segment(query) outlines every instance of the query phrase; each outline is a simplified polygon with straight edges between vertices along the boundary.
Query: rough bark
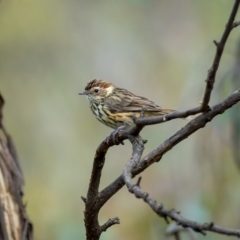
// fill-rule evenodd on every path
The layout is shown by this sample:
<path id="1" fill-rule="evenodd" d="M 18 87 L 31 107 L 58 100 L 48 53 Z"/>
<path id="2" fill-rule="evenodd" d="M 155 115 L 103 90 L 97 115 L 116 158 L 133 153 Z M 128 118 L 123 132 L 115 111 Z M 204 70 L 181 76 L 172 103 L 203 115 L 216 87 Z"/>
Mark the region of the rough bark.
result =
<path id="1" fill-rule="evenodd" d="M 4 99 L 0 93 L 0 240 L 29 240 L 33 239 L 33 228 L 32 224 L 29 219 L 26 212 L 26 208 L 23 202 L 23 194 L 24 179 L 15 147 L 13 141 L 4 124 L 3 117 L 3 113 Z"/>

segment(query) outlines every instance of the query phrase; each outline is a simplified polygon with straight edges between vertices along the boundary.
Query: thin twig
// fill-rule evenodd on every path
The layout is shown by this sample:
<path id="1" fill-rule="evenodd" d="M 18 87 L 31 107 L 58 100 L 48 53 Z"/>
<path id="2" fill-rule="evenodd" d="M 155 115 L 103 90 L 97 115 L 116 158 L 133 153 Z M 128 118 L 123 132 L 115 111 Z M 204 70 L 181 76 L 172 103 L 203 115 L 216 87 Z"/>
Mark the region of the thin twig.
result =
<path id="1" fill-rule="evenodd" d="M 206 84 L 205 91 L 201 106 L 201 111 L 205 111 L 207 110 L 214 84 L 215 80 L 216 73 L 218 69 L 222 54 L 227 40 L 230 33 L 233 28 L 233 24 L 235 19 L 235 17 L 238 11 L 239 5 L 239 0 L 235 0 L 232 10 L 227 23 L 224 31 L 220 40 L 217 45 L 216 50 L 215 56 L 211 67 L 208 71 L 208 75 L 206 80 Z"/>
<path id="2" fill-rule="evenodd" d="M 98 222 L 98 213 L 101 208 L 113 194 L 114 194 L 126 183 L 128 190 L 134 193 L 136 197 L 140 197 L 150 205 L 154 211 L 167 220 L 168 217 L 176 221 L 184 227 L 190 227 L 196 231 L 203 233 L 206 231 L 212 231 L 224 234 L 239 236 L 239 231 L 222 228 L 212 224 L 202 224 L 184 219 L 176 211 L 167 209 L 163 206 L 156 203 L 148 194 L 141 191 L 139 184 L 132 184 L 132 177 L 143 171 L 152 164 L 160 160 L 163 155 L 183 140 L 204 126 L 215 117 L 234 105 L 240 101 L 240 90 L 236 91 L 220 103 L 210 108 L 208 106 L 213 88 L 216 74 L 226 42 L 231 31 L 235 27 L 239 25 L 238 22 L 233 23 L 238 9 L 240 0 L 235 0 L 234 5 L 227 24 L 222 36 L 219 42 L 215 41 L 216 49 L 216 53 L 211 67 L 208 72 L 203 100 L 201 106 L 184 111 L 174 112 L 161 117 L 149 118 L 139 118 L 135 120 L 136 127 L 127 132 L 123 132 L 117 136 L 117 143 L 129 138 L 133 145 L 133 154 L 131 159 L 126 166 L 122 175 L 117 178 L 114 182 L 100 192 L 99 187 L 102 169 L 105 162 L 105 156 L 109 148 L 114 145 L 116 141 L 112 137 L 108 138 L 99 145 L 94 158 L 93 168 L 85 205 L 86 208 L 84 213 L 85 217 L 85 223 L 87 239 L 91 240 L 99 239 L 102 232 L 112 225 L 113 221 L 110 220 L 101 227 Z M 186 126 L 171 137 L 141 160 L 144 143 L 138 136 L 143 127 L 147 125 L 155 124 L 171 120 L 171 119 L 187 117 L 199 113 L 203 113 L 191 121 Z"/>
<path id="3" fill-rule="evenodd" d="M 214 42 L 215 46 L 216 44 L 216 51 L 214 59 L 212 65 L 208 71 L 208 75 L 207 75 L 205 91 L 201 106 L 190 109 L 183 111 L 176 111 L 171 113 L 164 116 L 154 117 L 140 118 L 136 119 L 136 124 L 139 125 L 143 125 L 143 126 L 161 123 L 167 121 L 177 118 L 185 118 L 191 115 L 193 115 L 209 110 L 208 107 L 215 80 L 216 73 L 222 56 L 223 51 L 229 35 L 233 27 L 237 27 L 240 23 L 240 22 L 234 22 L 235 17 L 237 13 L 239 5 L 240 0 L 236 0 L 231 13 L 225 29 L 219 42 L 218 43 L 215 39 Z"/>
<path id="4" fill-rule="evenodd" d="M 232 29 L 239 26 L 240 25 L 240 21 L 237 21 L 232 24 Z"/>
<path id="5" fill-rule="evenodd" d="M 102 232 L 107 230 L 107 229 L 113 225 L 118 224 L 120 224 L 120 221 L 118 217 L 110 219 L 106 222 L 106 223 L 101 226 L 101 230 Z"/>
<path id="6" fill-rule="evenodd" d="M 134 170 L 132 174 L 135 176 L 144 171 L 148 167 L 161 159 L 163 155 L 169 151 L 180 142 L 182 141 L 198 130 L 202 128 L 210 121 L 215 117 L 230 108 L 234 105 L 240 101 L 240 90 L 237 90 L 223 101 L 213 106 L 210 111 L 199 116 L 194 119 L 185 126 L 171 137 L 165 141 L 141 160 L 137 167 Z M 113 182 L 99 193 L 99 203 L 102 207 L 108 199 L 124 186 L 124 182 L 121 174 L 114 182 Z"/>
<path id="7" fill-rule="evenodd" d="M 172 209 L 172 210 L 168 209 L 161 204 L 160 206 L 148 193 L 147 193 L 143 191 L 139 187 L 132 183 L 130 177 L 131 173 L 129 172 L 124 172 L 123 174 L 123 178 L 130 192 L 131 192 L 138 198 L 140 198 L 144 200 L 158 216 L 162 217 L 166 219 L 169 218 L 175 221 L 184 228 L 189 227 L 195 231 L 200 233 L 204 235 L 206 235 L 205 231 L 209 231 L 231 236 L 235 236 L 240 237 L 240 230 L 231 229 L 218 226 L 212 223 L 212 222 L 203 224 L 183 218 L 176 210 Z M 128 176 L 126 175 L 129 174 Z"/>
<path id="8" fill-rule="evenodd" d="M 203 114 L 199 116 L 190 122 L 183 128 L 167 140 L 141 160 L 139 164 L 135 165 L 131 173 L 132 177 L 133 177 L 145 170 L 148 167 L 155 162 L 160 160 L 165 153 L 166 153 L 180 142 L 195 132 L 199 129 L 203 127 L 215 117 L 230 108 L 235 104 L 240 101 L 240 90 L 237 90 L 227 98 L 223 101 L 219 103 L 212 107 L 210 111 Z M 211 224 L 207 225 L 198 223 L 184 219 L 175 211 L 166 209 L 166 208 L 159 204 L 155 206 L 156 203 L 151 199 L 147 193 L 143 193 L 143 199 L 152 203 L 158 211 L 161 216 L 165 218 L 169 217 L 177 222 L 183 226 L 190 227 L 196 231 L 204 233 L 204 231 L 210 231 L 219 233 L 229 235 L 239 236 L 239 230 L 234 230 L 220 227 L 216 225 L 210 228 Z M 99 203 L 101 206 L 105 204 L 108 199 L 112 197 L 115 193 L 123 187 L 125 183 L 123 174 L 112 183 L 100 192 L 99 195 L 100 200 Z M 137 198 L 142 197 L 141 190 L 139 193 L 139 187 L 134 183 L 129 189 L 135 193 Z M 186 225 L 185 220 L 189 221 L 190 225 Z M 128 166 L 131 166 L 130 162 Z"/>

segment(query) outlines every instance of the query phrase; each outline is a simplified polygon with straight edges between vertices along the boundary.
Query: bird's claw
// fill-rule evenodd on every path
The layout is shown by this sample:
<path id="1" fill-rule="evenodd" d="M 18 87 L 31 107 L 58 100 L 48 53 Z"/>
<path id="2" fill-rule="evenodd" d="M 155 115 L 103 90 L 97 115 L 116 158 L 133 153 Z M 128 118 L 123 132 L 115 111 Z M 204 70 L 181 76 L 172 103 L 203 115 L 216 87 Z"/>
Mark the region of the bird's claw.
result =
<path id="1" fill-rule="evenodd" d="M 119 141 L 119 139 L 118 139 L 120 135 L 120 131 L 121 130 L 117 129 L 111 133 L 106 139 L 107 144 L 110 144 L 108 143 L 112 140 L 115 145 L 120 145 L 118 144 L 124 145 L 123 141 Z"/>

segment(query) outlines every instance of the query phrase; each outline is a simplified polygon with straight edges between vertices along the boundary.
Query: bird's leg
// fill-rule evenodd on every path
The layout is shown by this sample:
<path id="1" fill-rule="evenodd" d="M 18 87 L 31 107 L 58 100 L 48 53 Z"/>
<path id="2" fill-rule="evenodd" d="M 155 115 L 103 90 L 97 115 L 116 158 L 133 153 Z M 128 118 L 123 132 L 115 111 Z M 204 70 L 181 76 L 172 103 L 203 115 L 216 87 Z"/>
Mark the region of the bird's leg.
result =
<path id="1" fill-rule="evenodd" d="M 145 110 L 149 107 L 147 106 L 143 106 L 141 110 L 140 117 L 144 117 Z"/>
<path id="2" fill-rule="evenodd" d="M 126 125 L 121 125 L 123 126 L 120 126 L 111 133 L 106 139 L 106 140 L 108 144 L 110 140 L 112 137 L 114 144 L 117 144 L 118 146 L 119 143 L 123 145 L 124 145 L 123 141 L 119 142 L 118 139 L 118 135 L 121 133 L 119 132 L 126 128 Z"/>

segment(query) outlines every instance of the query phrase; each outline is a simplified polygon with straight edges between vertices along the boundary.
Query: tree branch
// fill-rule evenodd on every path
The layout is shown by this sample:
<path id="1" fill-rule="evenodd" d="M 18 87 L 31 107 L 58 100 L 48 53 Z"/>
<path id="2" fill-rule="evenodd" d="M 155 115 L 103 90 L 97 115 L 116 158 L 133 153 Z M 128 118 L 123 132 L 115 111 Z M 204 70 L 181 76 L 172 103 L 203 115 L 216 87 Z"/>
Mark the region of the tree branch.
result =
<path id="1" fill-rule="evenodd" d="M 132 178 L 144 170 L 152 164 L 160 160 L 163 155 L 183 140 L 201 128 L 202 128 L 215 117 L 230 108 L 235 104 L 240 101 L 240 90 L 238 90 L 219 103 L 210 108 L 209 103 L 215 80 L 216 75 L 224 48 L 229 35 L 232 29 L 240 24 L 234 21 L 239 5 L 240 0 L 235 0 L 235 2 L 225 29 L 219 42 L 215 41 L 216 51 L 212 65 L 209 70 L 206 80 L 206 86 L 201 106 L 184 111 L 176 111 L 165 116 L 145 118 L 141 117 L 135 120 L 136 127 L 129 131 L 123 132 L 117 136 L 117 140 L 110 136 L 100 144 L 95 154 L 87 198 L 81 197 L 85 203 L 85 221 L 87 240 L 99 239 L 102 232 L 113 225 L 119 223 L 119 218 L 109 219 L 101 228 L 98 222 L 98 214 L 102 206 L 126 183 L 129 191 L 134 193 L 136 197 L 141 198 L 148 203 L 153 210 L 160 216 L 167 220 L 168 217 L 184 227 L 189 227 L 198 232 L 205 233 L 204 231 L 212 231 L 224 234 L 239 236 L 239 231 L 235 230 L 227 229 L 211 224 L 200 224 L 183 218 L 174 210 L 169 210 L 162 205 L 157 204 L 148 194 L 143 192 L 140 188 L 140 178 L 136 185 L 132 183 Z M 141 158 L 144 147 L 144 141 L 138 135 L 144 126 L 163 122 L 178 118 L 187 117 L 198 113 L 202 113 L 190 122 L 184 127 L 164 142 L 142 159 Z M 102 170 L 105 162 L 105 156 L 109 148 L 116 144 L 114 142 L 121 142 L 127 138 L 131 141 L 133 148 L 132 157 L 126 165 L 122 175 L 99 193 L 99 187 Z"/>
<path id="2" fill-rule="evenodd" d="M 102 171 L 105 161 L 105 157 L 107 152 L 109 148 L 115 145 L 115 140 L 111 134 L 109 138 L 108 136 L 99 146 L 96 151 L 93 163 L 92 172 L 88 190 L 87 197 L 81 197 L 85 204 L 85 210 L 84 214 L 85 218 L 85 223 L 87 239 L 99 239 L 102 231 L 106 230 L 103 226 L 108 226 L 109 227 L 114 224 L 109 225 L 109 221 L 105 224 L 101 227 L 98 221 L 98 214 L 101 207 L 102 207 L 101 202 L 101 196 L 98 194 L 101 175 Z M 126 139 L 131 135 L 128 134 L 137 135 L 142 130 L 143 126 L 138 126 L 128 133 L 129 132 L 125 132 L 117 137 L 119 143 Z"/>
<path id="3" fill-rule="evenodd" d="M 237 21 L 233 23 L 232 28 L 232 29 L 239 26 L 240 25 L 240 21 Z"/>
<path id="4" fill-rule="evenodd" d="M 209 231 L 231 236 L 235 236 L 240 237 L 240 230 L 236 230 L 222 227 L 218 226 L 211 222 L 202 224 L 197 222 L 186 219 L 181 216 L 180 213 L 173 209 L 168 209 L 161 204 L 158 204 L 154 199 L 153 200 L 149 194 L 141 190 L 139 186 L 133 184 L 129 181 L 127 182 L 126 183 L 126 184 L 129 189 L 129 191 L 133 193 L 137 198 L 140 198 L 144 200 L 158 216 L 165 218 L 168 223 L 167 217 L 173 220 L 183 227 L 185 228 L 189 227 L 195 231 L 200 233 L 204 235 L 206 235 L 205 231 Z M 127 178 L 129 180 L 129 175 L 128 177 L 124 175 L 123 178 Z"/>
<path id="5" fill-rule="evenodd" d="M 136 124 L 145 126 L 148 125 L 156 124 L 168 121 L 177 118 L 185 118 L 191 115 L 194 115 L 208 110 L 208 106 L 213 88 L 215 80 L 216 75 L 225 45 L 229 35 L 232 29 L 240 25 L 240 21 L 238 22 L 234 22 L 239 6 L 239 0 L 235 0 L 235 3 L 233 7 L 228 21 L 226 25 L 225 29 L 219 42 L 218 42 L 214 40 L 214 42 L 216 46 L 216 51 L 214 59 L 212 65 L 208 71 L 208 74 L 206 80 L 205 79 L 206 84 L 205 91 L 201 105 L 201 106 L 190 109 L 183 111 L 176 111 L 172 113 L 165 115 L 166 116 L 152 117 L 140 118 L 136 119 Z"/>
<path id="6" fill-rule="evenodd" d="M 223 101 L 213 106 L 210 111 L 202 114 L 197 117 L 190 122 L 184 127 L 176 133 L 171 137 L 165 141 L 141 160 L 138 166 L 133 170 L 132 175 L 135 176 L 143 171 L 155 162 L 159 161 L 165 153 L 166 153 L 179 143 L 201 128 L 202 128 L 210 121 L 215 117 L 220 114 L 224 113 L 228 109 L 240 101 L 240 90 L 237 90 Z M 124 186 L 123 176 L 121 175 L 113 182 L 99 193 L 99 203 L 102 207 L 108 199 Z"/>
<path id="7" fill-rule="evenodd" d="M 235 17 L 238 11 L 239 5 L 239 0 L 235 0 L 231 13 L 223 33 L 221 39 L 217 45 L 215 56 L 211 67 L 208 71 L 208 75 L 206 80 L 206 84 L 205 91 L 203 99 L 200 110 L 202 111 L 206 111 L 210 100 L 211 94 L 215 80 L 216 73 L 218 69 L 222 54 L 227 40 L 230 33 L 233 28 L 233 24 L 235 19 Z"/>
<path id="8" fill-rule="evenodd" d="M 128 188 L 130 192 L 131 192 L 135 191 L 133 189 L 134 187 L 138 187 L 140 184 L 141 177 L 139 179 L 135 185 L 131 184 L 132 176 L 133 169 L 136 168 L 139 163 L 141 159 L 144 148 L 144 143 L 141 137 L 139 135 L 135 137 L 133 136 L 132 135 L 129 139 L 132 144 L 133 148 L 132 156 L 130 160 L 127 163 L 123 171 L 123 179 Z"/>
<path id="9" fill-rule="evenodd" d="M 209 231 L 216 232 L 222 234 L 236 236 L 240 237 L 240 230 L 235 230 L 221 227 L 217 226 L 213 223 L 206 223 L 202 224 L 183 218 L 180 213 L 173 209 L 171 210 L 168 209 L 161 204 L 158 204 L 148 193 L 141 190 L 139 184 L 132 184 L 132 173 L 137 165 L 141 156 L 143 149 L 143 145 L 141 141 L 136 137 L 130 140 L 133 146 L 133 153 L 131 158 L 126 165 L 124 169 L 122 177 L 129 191 L 134 194 L 136 198 L 140 198 L 146 202 L 157 215 L 164 218 L 168 223 L 168 218 L 169 218 L 175 221 L 184 228 L 189 227 L 195 231 L 206 235 L 205 231 Z"/>
<path id="10" fill-rule="evenodd" d="M 120 221 L 118 217 L 110 219 L 105 223 L 105 224 L 101 226 L 101 232 L 105 231 L 110 227 L 113 225 L 118 224 L 120 224 Z"/>
<path id="11" fill-rule="evenodd" d="M 100 181 L 103 165 L 104 167 L 105 160 L 105 156 L 111 143 L 107 144 L 104 140 L 99 146 L 95 154 L 90 182 L 89 185 L 87 196 L 87 198 L 82 197 L 82 199 L 85 203 L 85 213 L 84 211 L 85 220 L 84 218 L 85 223 L 87 239 L 99 239 L 102 231 L 103 231 L 103 227 L 100 227 L 98 220 L 99 205 L 98 202 L 98 192 Z"/>

